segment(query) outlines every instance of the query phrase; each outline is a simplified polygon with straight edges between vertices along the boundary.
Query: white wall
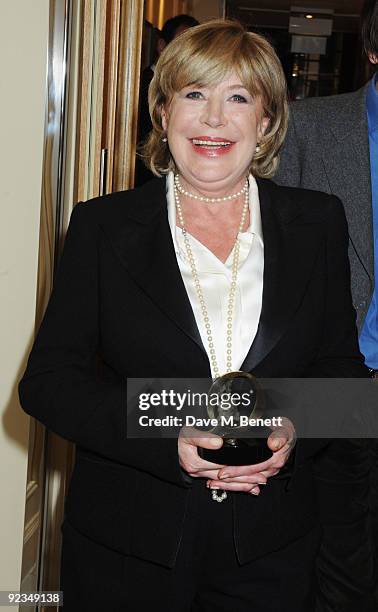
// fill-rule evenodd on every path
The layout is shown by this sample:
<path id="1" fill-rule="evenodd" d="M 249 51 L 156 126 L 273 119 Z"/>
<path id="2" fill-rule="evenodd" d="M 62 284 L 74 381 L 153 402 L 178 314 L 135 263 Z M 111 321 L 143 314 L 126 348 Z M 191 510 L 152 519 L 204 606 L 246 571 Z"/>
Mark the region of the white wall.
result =
<path id="1" fill-rule="evenodd" d="M 19 590 L 23 531 L 29 419 L 20 409 L 17 394 L 17 382 L 22 372 L 34 329 L 42 168 L 48 36 L 48 22 L 49 0 L 1 0 L 0 5 L 0 270 L 0 527 L 0 590 Z M 16 610 L 8 607 L 1 610 Z"/>

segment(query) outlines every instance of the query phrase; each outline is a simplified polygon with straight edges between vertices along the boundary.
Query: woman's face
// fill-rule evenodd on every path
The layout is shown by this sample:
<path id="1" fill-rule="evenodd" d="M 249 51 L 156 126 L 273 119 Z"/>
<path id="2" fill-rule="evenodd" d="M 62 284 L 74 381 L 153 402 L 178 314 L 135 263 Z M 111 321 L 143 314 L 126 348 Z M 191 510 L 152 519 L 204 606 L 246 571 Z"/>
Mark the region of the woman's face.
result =
<path id="1" fill-rule="evenodd" d="M 246 175 L 255 152 L 256 144 L 261 138 L 269 122 L 268 118 L 263 116 L 260 98 L 253 98 L 241 83 L 236 73 L 231 73 L 229 77 L 212 87 L 189 86 L 174 94 L 169 107 L 162 110 L 162 125 L 167 134 L 170 150 L 180 174 L 191 187 L 202 192 L 218 192 L 232 190 Z"/>

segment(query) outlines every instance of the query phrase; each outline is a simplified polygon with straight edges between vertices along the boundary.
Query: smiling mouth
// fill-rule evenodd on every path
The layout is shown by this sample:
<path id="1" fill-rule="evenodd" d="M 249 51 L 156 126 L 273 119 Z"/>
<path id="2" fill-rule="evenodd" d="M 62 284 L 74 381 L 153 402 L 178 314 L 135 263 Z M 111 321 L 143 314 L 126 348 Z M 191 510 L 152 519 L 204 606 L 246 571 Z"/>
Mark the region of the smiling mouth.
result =
<path id="1" fill-rule="evenodd" d="M 192 138 L 191 140 L 192 144 L 199 147 L 214 148 L 218 148 L 220 147 L 225 148 L 229 147 L 234 144 L 233 142 L 226 140 L 213 140 L 196 138 Z"/>

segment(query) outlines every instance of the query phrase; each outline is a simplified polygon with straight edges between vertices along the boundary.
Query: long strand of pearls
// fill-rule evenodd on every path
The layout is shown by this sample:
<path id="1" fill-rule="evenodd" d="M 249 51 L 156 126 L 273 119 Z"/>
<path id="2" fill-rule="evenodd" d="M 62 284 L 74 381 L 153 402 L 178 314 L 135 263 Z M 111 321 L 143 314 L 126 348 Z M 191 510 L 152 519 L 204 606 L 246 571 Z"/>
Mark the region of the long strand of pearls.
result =
<path id="1" fill-rule="evenodd" d="M 184 220 L 183 212 L 180 200 L 179 190 L 176 179 L 176 174 L 174 186 L 174 195 L 177 212 L 183 236 L 184 243 L 198 300 L 206 331 L 213 378 L 218 378 L 220 373 L 214 345 L 214 341 L 212 333 L 210 320 L 194 258 Z M 233 321 L 238 270 L 239 265 L 240 243 L 238 236 L 241 233 L 244 226 L 249 206 L 249 197 L 248 178 L 246 184 L 243 188 L 237 195 L 238 196 L 244 193 L 244 203 L 240 222 L 234 248 L 230 289 L 228 298 L 227 317 L 226 344 L 226 372 L 232 372 L 232 343 Z M 222 199 L 216 199 L 213 201 L 224 201 L 236 197 L 235 194 Z"/>
<path id="2" fill-rule="evenodd" d="M 212 203 L 223 202 L 232 200 L 237 198 L 243 194 L 247 193 L 249 188 L 247 179 L 242 189 L 236 193 L 228 196 L 211 198 L 194 194 L 184 189 L 180 182 L 178 175 L 175 175 L 174 183 L 177 189 L 181 194 L 193 199 L 203 202 Z"/>

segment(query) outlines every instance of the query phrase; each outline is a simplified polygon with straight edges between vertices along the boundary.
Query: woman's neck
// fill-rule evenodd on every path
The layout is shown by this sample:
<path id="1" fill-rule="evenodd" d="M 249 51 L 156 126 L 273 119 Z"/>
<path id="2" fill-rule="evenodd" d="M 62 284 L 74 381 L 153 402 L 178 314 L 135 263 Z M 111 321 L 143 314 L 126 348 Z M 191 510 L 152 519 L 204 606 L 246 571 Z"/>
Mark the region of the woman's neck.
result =
<path id="1" fill-rule="evenodd" d="M 223 185 L 219 184 L 203 183 L 204 184 L 199 183 L 193 184 L 180 175 L 176 175 L 178 178 L 179 184 L 186 193 L 182 194 L 189 198 L 192 196 L 193 200 L 201 201 L 201 198 L 209 198 L 209 200 L 220 199 L 221 201 L 210 203 L 214 205 L 222 204 L 222 201 L 226 201 L 229 199 L 235 199 L 244 196 L 242 192 L 243 188 L 248 188 L 248 184 L 246 176 L 240 178 L 232 184 Z"/>

